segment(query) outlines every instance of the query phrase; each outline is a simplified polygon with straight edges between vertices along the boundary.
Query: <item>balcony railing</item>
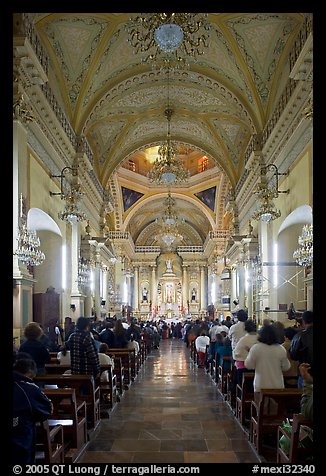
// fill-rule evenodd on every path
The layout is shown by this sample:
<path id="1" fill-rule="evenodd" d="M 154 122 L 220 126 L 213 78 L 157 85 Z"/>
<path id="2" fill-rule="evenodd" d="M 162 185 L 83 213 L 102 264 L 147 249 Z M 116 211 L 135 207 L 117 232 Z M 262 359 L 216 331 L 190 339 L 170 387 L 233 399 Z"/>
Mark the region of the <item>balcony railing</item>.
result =
<path id="1" fill-rule="evenodd" d="M 201 246 L 178 246 L 177 248 L 177 252 L 186 253 L 203 253 L 204 247 L 200 245 Z"/>
<path id="2" fill-rule="evenodd" d="M 135 252 L 138 253 L 160 253 L 161 250 L 160 246 L 135 246 Z"/>

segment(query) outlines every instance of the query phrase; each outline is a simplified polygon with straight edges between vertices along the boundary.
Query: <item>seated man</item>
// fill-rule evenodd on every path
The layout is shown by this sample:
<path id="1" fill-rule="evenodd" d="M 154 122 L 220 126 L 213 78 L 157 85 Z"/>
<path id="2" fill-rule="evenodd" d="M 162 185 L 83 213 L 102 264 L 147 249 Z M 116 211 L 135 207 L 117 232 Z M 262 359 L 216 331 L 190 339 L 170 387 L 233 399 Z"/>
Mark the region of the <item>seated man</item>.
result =
<path id="1" fill-rule="evenodd" d="M 15 361 L 13 368 L 14 372 L 13 377 L 13 420 L 12 443 L 12 460 L 13 464 L 35 464 L 35 442 L 36 438 L 35 431 L 35 423 L 45 421 L 51 414 L 53 410 L 52 403 L 39 387 L 33 383 L 32 379 L 36 376 L 37 368 L 34 360 L 23 358 Z"/>

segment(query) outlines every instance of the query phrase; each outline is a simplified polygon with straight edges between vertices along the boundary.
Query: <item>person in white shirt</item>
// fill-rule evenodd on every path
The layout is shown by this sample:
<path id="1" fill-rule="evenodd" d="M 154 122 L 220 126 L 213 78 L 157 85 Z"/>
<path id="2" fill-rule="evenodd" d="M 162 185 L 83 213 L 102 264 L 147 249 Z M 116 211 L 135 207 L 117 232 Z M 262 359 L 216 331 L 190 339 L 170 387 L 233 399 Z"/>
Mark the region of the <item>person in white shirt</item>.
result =
<path id="1" fill-rule="evenodd" d="M 257 343 L 258 336 L 256 323 L 253 320 L 249 319 L 244 323 L 244 326 L 246 333 L 243 337 L 240 338 L 235 348 L 232 353 L 233 357 L 235 361 L 236 373 L 236 383 L 241 384 L 242 380 L 242 376 L 243 372 L 247 370 L 244 364 L 244 362 L 247 357 L 252 346 Z"/>
<path id="2" fill-rule="evenodd" d="M 208 336 L 207 337 L 206 332 L 204 329 L 197 338 L 196 337 L 195 344 L 196 350 L 198 354 L 200 362 L 199 367 L 203 368 L 204 366 L 205 368 L 205 363 L 206 347 L 210 345 L 210 340 Z"/>
<path id="3" fill-rule="evenodd" d="M 229 332 L 229 337 L 231 341 L 232 348 L 232 352 L 234 350 L 237 344 L 241 337 L 243 337 L 246 333 L 245 329 L 244 328 L 244 322 L 248 319 L 248 315 L 246 311 L 242 309 L 241 309 L 237 312 L 237 316 L 238 322 L 230 327 Z"/>
<path id="4" fill-rule="evenodd" d="M 280 389 L 284 388 L 283 372 L 289 369 L 291 365 L 287 357 L 286 351 L 284 347 L 278 343 L 278 336 L 273 326 L 263 326 L 259 332 L 258 338 L 258 342 L 252 346 L 247 357 L 244 362 L 245 367 L 249 369 L 255 369 L 254 386 L 255 400 L 259 402 L 259 393 L 262 388 L 271 389 Z"/>
<path id="5" fill-rule="evenodd" d="M 114 360 L 109 356 L 105 353 L 109 351 L 109 346 L 105 343 L 101 343 L 99 350 L 99 355 L 98 353 L 100 365 L 111 365 L 112 369 L 113 371 L 114 369 Z M 109 377 L 107 369 L 101 373 L 100 378 L 101 382 L 107 382 L 109 381 Z"/>
<path id="6" fill-rule="evenodd" d="M 135 355 L 136 357 L 139 351 L 139 344 L 134 338 L 133 334 L 131 334 L 130 339 L 128 342 L 128 349 L 135 350 Z"/>
<path id="7" fill-rule="evenodd" d="M 60 363 L 60 365 L 71 365 L 70 351 L 68 350 L 66 346 L 62 346 L 60 351 L 58 352 L 57 357 Z"/>

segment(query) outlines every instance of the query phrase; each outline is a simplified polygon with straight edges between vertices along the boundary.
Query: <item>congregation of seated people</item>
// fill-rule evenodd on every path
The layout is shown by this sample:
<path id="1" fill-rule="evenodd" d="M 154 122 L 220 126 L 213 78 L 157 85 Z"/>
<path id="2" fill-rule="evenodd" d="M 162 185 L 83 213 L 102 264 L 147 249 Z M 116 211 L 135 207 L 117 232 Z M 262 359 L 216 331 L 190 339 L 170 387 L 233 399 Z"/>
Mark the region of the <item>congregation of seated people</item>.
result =
<path id="1" fill-rule="evenodd" d="M 275 404 L 280 393 L 288 392 L 296 395 L 301 402 L 301 413 L 312 421 L 313 369 L 313 350 L 312 346 L 313 324 L 313 311 L 306 311 L 302 316 L 302 327 L 288 326 L 267 319 L 260 325 L 248 315 L 246 310 L 240 308 L 235 315 L 222 319 L 190 320 L 168 323 L 163 320 L 139 322 L 135 319 L 118 316 L 102 320 L 80 317 L 76 323 L 70 322 L 62 333 L 60 329 L 53 334 L 51 339 L 37 322 L 31 322 L 24 328 L 24 338 L 19 348 L 14 340 L 14 390 L 17 397 L 14 402 L 14 414 L 17 422 L 13 447 L 20 460 L 13 456 L 13 462 L 35 462 L 36 423 L 51 417 L 51 396 L 47 397 L 44 385 L 53 365 L 56 372 L 61 365 L 66 376 L 91 376 L 100 386 L 100 391 L 112 393 L 113 386 L 118 393 L 128 387 L 136 376 L 142 356 L 159 347 L 161 339 L 182 340 L 197 368 L 206 370 L 207 378 L 211 377 L 252 441 L 260 452 L 263 448 L 255 436 L 250 434 L 249 424 L 256 417 L 249 414 L 258 408 L 266 390 L 279 392 L 273 398 Z M 22 398 L 27 383 L 32 383 L 30 400 L 35 407 L 32 419 L 27 416 L 26 405 Z M 25 432 L 18 426 L 24 417 L 29 426 L 29 436 L 24 444 Z M 138 363 L 130 363 L 129 352 Z M 130 377 L 125 377 L 130 370 Z"/>

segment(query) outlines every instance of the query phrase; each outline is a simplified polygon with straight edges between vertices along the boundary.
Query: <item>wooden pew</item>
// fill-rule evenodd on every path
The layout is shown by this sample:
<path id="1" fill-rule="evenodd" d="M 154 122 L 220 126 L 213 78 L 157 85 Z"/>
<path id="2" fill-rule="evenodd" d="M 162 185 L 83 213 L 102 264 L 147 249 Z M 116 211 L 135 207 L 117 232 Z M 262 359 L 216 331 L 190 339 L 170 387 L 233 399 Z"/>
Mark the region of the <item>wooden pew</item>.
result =
<path id="1" fill-rule="evenodd" d="M 100 387 L 101 405 L 101 414 L 103 415 L 102 410 L 105 410 L 107 406 L 111 410 L 113 409 L 115 404 L 117 401 L 117 384 L 116 375 L 111 365 L 101 365 L 101 376 L 103 371 L 107 372 L 108 377 L 108 381 L 102 382 L 99 377 L 97 383 Z M 108 416 L 107 414 L 104 416 Z"/>
<path id="2" fill-rule="evenodd" d="M 233 361 L 231 356 L 222 356 L 222 365 L 218 364 L 217 366 L 216 372 L 216 382 L 220 389 L 222 394 L 225 395 L 227 394 L 227 377 L 231 372 L 232 367 L 232 363 Z M 217 363 L 219 363 L 220 359 L 220 357 L 218 353 L 217 352 L 215 359 Z"/>
<path id="3" fill-rule="evenodd" d="M 237 383 L 236 390 L 236 417 L 240 423 L 244 428 L 246 421 L 250 421 L 250 416 L 251 402 L 254 398 L 253 383 L 255 372 L 251 371 L 243 372 L 241 385 Z"/>
<path id="4" fill-rule="evenodd" d="M 313 423 L 311 420 L 307 419 L 301 414 L 294 414 L 293 417 L 292 428 L 290 433 L 281 426 L 278 427 L 277 440 L 277 463 L 296 464 L 306 464 L 308 458 L 311 463 L 313 454 L 313 448 L 304 448 L 299 446 L 299 440 L 300 432 L 302 425 L 306 426 L 312 430 L 313 428 Z M 283 436 L 286 440 L 289 447 L 289 451 L 288 453 L 283 450 L 280 445 L 280 438 Z"/>
<path id="5" fill-rule="evenodd" d="M 93 376 L 89 375 L 69 375 L 61 374 L 63 375 L 54 374 L 52 375 L 47 374 L 34 377 L 36 385 L 39 381 L 41 384 L 52 385 L 56 385 L 60 388 L 74 388 L 76 392 L 77 401 L 85 401 L 87 409 L 87 425 L 90 432 L 96 431 L 100 423 L 100 390 L 99 385 L 95 384 Z"/>
<path id="6" fill-rule="evenodd" d="M 35 460 L 36 464 L 60 464 L 64 463 L 64 443 L 63 428 L 60 424 L 55 426 L 50 429 L 49 425 L 48 420 L 44 420 L 46 421 L 36 423 L 36 437 Z"/>
<path id="7" fill-rule="evenodd" d="M 102 408 L 104 403 L 109 406 L 110 409 L 112 409 L 117 400 L 117 379 L 115 369 L 113 371 L 111 365 L 100 365 L 100 369 L 101 375 L 104 370 L 108 372 L 109 382 L 102 382 L 99 378 L 97 383 L 100 388 L 101 404 Z M 45 364 L 45 367 L 47 374 L 62 374 L 68 370 L 72 370 L 70 365 L 56 364 Z M 109 397 L 107 400 L 107 395 Z"/>
<path id="8" fill-rule="evenodd" d="M 123 381 L 125 389 L 128 389 L 130 384 L 135 378 L 135 362 L 131 356 L 135 354 L 134 350 L 128 349 L 110 348 L 107 354 L 112 357 L 117 356 L 121 358 L 122 364 L 124 368 L 124 377 Z"/>
<path id="9" fill-rule="evenodd" d="M 117 388 L 119 395 L 119 399 L 123 395 L 125 390 L 124 385 L 124 368 L 123 366 L 121 357 L 117 356 L 112 356 L 114 359 L 114 369 L 116 377 L 116 382 Z"/>
<path id="10" fill-rule="evenodd" d="M 234 410 L 236 406 L 236 395 L 235 378 L 236 368 L 234 364 L 231 367 L 231 372 L 227 374 L 226 379 L 226 400 L 231 409 Z"/>
<path id="11" fill-rule="evenodd" d="M 86 448 L 87 440 L 87 426 L 86 405 L 85 401 L 77 403 L 77 401 L 75 389 L 69 388 L 49 389 L 45 388 L 44 392 L 52 402 L 53 406 L 53 413 L 48 420 L 49 426 L 62 425 L 64 433 L 65 444 L 68 449 L 74 448 L 76 452 L 76 460 Z"/>
<path id="12" fill-rule="evenodd" d="M 291 418 L 294 413 L 298 413 L 300 410 L 300 401 L 302 393 L 302 389 L 285 388 L 283 389 L 261 389 L 261 398 L 258 404 L 254 401 L 251 402 L 251 410 L 250 433 L 249 437 L 251 442 L 255 447 L 258 454 L 262 454 L 264 437 L 267 434 L 275 434 L 275 451 L 278 426 L 287 418 Z"/>

